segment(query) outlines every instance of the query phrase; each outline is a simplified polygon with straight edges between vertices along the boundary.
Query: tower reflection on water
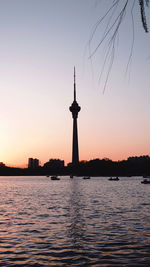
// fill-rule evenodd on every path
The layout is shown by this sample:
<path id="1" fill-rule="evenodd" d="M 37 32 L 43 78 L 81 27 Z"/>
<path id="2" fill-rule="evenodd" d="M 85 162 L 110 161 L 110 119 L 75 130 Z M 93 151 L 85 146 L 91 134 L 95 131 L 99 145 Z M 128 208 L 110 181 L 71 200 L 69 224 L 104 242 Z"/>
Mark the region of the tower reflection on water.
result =
<path id="1" fill-rule="evenodd" d="M 74 100 L 72 104 L 69 108 L 70 112 L 71 111 L 73 119 L 73 136 L 72 153 L 72 164 L 75 165 L 79 163 L 79 156 L 78 139 L 78 134 L 77 123 L 78 113 L 80 112 L 81 108 L 78 104 L 76 100 L 76 82 L 75 67 L 74 68 Z"/>
<path id="2" fill-rule="evenodd" d="M 88 220 L 85 219 L 86 213 L 86 208 L 87 202 L 88 200 L 84 194 L 84 190 L 81 179 L 73 179 L 70 184 L 68 198 L 68 205 L 69 215 L 67 231 L 67 235 L 71 242 L 73 247 L 82 250 L 86 249 L 85 244 L 85 240 L 87 240 L 87 230 L 88 226 L 87 224 Z"/>

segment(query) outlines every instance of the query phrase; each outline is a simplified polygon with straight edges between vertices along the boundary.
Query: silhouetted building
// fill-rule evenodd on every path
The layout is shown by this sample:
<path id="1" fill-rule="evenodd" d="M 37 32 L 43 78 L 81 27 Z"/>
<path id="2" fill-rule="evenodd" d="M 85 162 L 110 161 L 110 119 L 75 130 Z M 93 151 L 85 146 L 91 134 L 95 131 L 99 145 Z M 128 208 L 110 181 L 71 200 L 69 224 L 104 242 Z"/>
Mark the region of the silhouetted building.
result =
<path id="1" fill-rule="evenodd" d="M 6 167 L 4 163 L 2 162 L 0 162 L 0 168 L 2 168 Z"/>
<path id="2" fill-rule="evenodd" d="M 45 166 L 43 167 L 48 168 L 60 168 L 64 167 L 64 160 L 56 159 L 51 159 L 43 165 Z"/>
<path id="3" fill-rule="evenodd" d="M 39 159 L 36 159 L 35 157 L 34 162 L 34 168 L 38 168 L 39 166 Z"/>
<path id="4" fill-rule="evenodd" d="M 78 104 L 76 100 L 76 82 L 75 77 L 76 79 L 75 74 L 75 66 L 74 68 L 74 100 L 72 104 L 69 108 L 70 112 L 71 111 L 73 119 L 73 136 L 72 153 L 72 164 L 75 165 L 79 163 L 79 156 L 78 139 L 78 135 L 77 122 L 78 114 L 81 109 L 81 108 Z"/>
<path id="5" fill-rule="evenodd" d="M 33 168 L 33 158 L 29 158 L 28 161 L 28 168 Z"/>
<path id="6" fill-rule="evenodd" d="M 40 167 L 39 166 L 39 160 L 35 158 L 36 159 L 30 158 L 28 160 L 28 168 L 33 168 L 31 169 L 36 168 Z"/>

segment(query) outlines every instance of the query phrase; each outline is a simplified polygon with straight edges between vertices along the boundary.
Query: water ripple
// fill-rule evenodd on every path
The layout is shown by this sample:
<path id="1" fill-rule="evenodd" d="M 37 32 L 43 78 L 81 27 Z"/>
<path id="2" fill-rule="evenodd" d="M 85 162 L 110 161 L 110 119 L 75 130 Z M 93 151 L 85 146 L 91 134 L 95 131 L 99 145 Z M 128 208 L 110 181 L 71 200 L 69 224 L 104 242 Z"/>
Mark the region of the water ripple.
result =
<path id="1" fill-rule="evenodd" d="M 107 178 L 93 178 L 86 183 L 82 178 L 76 177 L 73 180 L 68 177 L 62 177 L 58 184 L 45 177 L 0 177 L 0 224 L 1 228 L 0 233 L 0 266 L 88 266 L 150 266 L 150 260 L 149 252 L 150 246 L 150 211 L 149 196 L 150 190 L 142 186 L 138 177 L 128 178 L 121 178 L 119 183 L 110 183 Z"/>

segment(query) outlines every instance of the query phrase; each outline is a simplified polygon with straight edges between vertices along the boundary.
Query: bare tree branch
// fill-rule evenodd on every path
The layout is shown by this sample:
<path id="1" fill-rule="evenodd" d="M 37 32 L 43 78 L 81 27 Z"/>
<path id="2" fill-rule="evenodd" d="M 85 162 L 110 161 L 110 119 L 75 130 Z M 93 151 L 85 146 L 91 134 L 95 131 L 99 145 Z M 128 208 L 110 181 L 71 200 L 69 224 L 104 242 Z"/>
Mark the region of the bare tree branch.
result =
<path id="1" fill-rule="evenodd" d="M 99 80 L 100 81 L 103 73 L 106 71 L 106 77 L 104 85 L 104 92 L 106 87 L 109 77 L 113 64 L 115 56 L 115 47 L 116 39 L 118 35 L 123 21 L 127 11 L 128 7 L 131 8 L 131 13 L 130 11 L 131 16 L 132 26 L 132 36 L 131 47 L 128 61 L 126 71 L 126 73 L 128 69 L 131 62 L 133 52 L 135 35 L 134 32 L 134 27 L 135 29 L 134 22 L 133 10 L 134 8 L 136 3 L 138 4 L 140 8 L 141 20 L 143 28 L 146 33 L 148 33 L 147 18 L 146 20 L 145 9 L 145 4 L 148 8 L 150 0 L 131 0 L 118 0 L 112 0 L 112 3 L 104 15 L 98 20 L 93 29 L 89 40 L 89 59 L 92 59 L 96 54 L 98 50 L 106 40 L 107 44 L 107 49 L 104 60 Z M 106 23 L 106 24 L 103 35 L 96 47 L 92 48 L 94 41 L 94 36 L 96 35 L 97 31 L 102 24 L 102 23 Z M 107 66 L 107 71 L 106 69 Z"/>

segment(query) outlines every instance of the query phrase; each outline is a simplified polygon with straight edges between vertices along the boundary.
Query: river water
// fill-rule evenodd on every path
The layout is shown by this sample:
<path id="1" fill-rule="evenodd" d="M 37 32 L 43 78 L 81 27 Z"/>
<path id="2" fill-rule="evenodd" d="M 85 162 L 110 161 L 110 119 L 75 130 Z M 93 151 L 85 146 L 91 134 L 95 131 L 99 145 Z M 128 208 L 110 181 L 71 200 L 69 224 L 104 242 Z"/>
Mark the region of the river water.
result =
<path id="1" fill-rule="evenodd" d="M 150 266 L 150 185 L 141 184 L 142 177 L 123 177 L 118 181 L 108 181 L 108 177 L 93 177 L 89 180 L 83 180 L 82 177 L 76 177 L 72 179 L 68 177 L 61 177 L 61 181 L 53 181 L 48 177 L 32 177 L 0 177 L 0 266 L 88 266 Z"/>

